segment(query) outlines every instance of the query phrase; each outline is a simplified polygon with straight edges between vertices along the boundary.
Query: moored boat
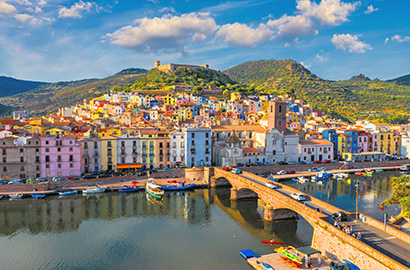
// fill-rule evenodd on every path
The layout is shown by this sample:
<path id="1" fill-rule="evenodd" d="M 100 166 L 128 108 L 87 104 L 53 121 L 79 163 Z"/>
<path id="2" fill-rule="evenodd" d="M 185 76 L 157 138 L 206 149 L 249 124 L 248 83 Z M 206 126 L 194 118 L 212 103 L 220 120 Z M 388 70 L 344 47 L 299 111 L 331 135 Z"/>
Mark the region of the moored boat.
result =
<path id="1" fill-rule="evenodd" d="M 385 171 L 383 169 L 379 169 L 374 171 L 377 173 L 379 173 Z"/>
<path id="2" fill-rule="evenodd" d="M 355 270 L 360 270 L 360 268 L 354 264 L 349 261 L 348 261 L 344 259 L 342 259 L 342 263 L 343 262 L 350 268 L 348 269 Z"/>
<path id="3" fill-rule="evenodd" d="M 312 176 L 312 180 L 316 181 L 321 180 L 326 180 L 333 174 L 329 173 L 328 173 L 324 171 L 322 171 L 318 172 L 315 176 Z"/>
<path id="4" fill-rule="evenodd" d="M 22 199 L 23 198 L 23 194 L 17 193 L 15 194 L 9 194 L 10 199 Z"/>
<path id="5" fill-rule="evenodd" d="M 125 185 L 124 187 L 118 189 L 118 192 L 134 192 L 139 190 L 141 188 L 137 186 L 129 186 Z"/>
<path id="6" fill-rule="evenodd" d="M 78 194 L 78 191 L 76 190 L 67 190 L 69 191 L 65 191 L 59 192 L 60 197 L 61 196 L 67 196 L 74 195 Z"/>
<path id="7" fill-rule="evenodd" d="M 98 185 L 99 184 L 96 184 L 96 188 L 93 188 L 87 187 L 87 189 L 83 190 L 83 195 L 88 195 L 102 193 L 106 191 L 106 188 L 103 188 Z"/>
<path id="8" fill-rule="evenodd" d="M 335 173 L 337 174 L 333 174 L 333 178 L 337 179 L 341 179 L 346 178 L 349 176 L 347 173 Z"/>
<path id="9" fill-rule="evenodd" d="M 300 257 L 296 252 L 296 250 L 293 246 L 289 246 L 287 247 L 282 247 L 275 249 L 275 251 L 290 260 L 295 264 L 300 266 L 303 263 L 301 258 Z"/>
<path id="10" fill-rule="evenodd" d="M 194 183 L 190 184 L 186 184 L 185 182 L 181 182 L 174 185 L 163 185 L 162 188 L 165 191 L 177 191 L 193 189 L 195 186 L 195 184 Z"/>
<path id="11" fill-rule="evenodd" d="M 300 183 L 304 183 L 309 181 L 309 179 L 303 176 L 297 178 L 299 184 Z"/>
<path id="12" fill-rule="evenodd" d="M 32 198 L 35 199 L 40 199 L 45 198 L 45 194 L 37 194 L 33 193 L 32 195 L 31 193 Z"/>
<path id="13" fill-rule="evenodd" d="M 146 183 L 146 192 L 153 197 L 157 199 L 161 199 L 164 193 L 164 189 L 163 191 L 162 186 L 156 184 L 150 181 Z"/>
<path id="14" fill-rule="evenodd" d="M 357 172 L 359 171 L 355 172 L 355 175 L 362 176 L 366 175 L 365 174 L 364 172 Z"/>

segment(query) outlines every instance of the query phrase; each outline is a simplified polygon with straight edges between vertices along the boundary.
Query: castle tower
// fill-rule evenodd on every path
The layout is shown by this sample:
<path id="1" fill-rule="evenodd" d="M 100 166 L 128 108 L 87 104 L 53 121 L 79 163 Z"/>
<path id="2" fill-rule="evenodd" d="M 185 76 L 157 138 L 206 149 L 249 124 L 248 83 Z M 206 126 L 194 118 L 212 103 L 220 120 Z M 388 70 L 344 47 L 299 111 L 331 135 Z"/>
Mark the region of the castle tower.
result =
<path id="1" fill-rule="evenodd" d="M 281 101 L 277 101 L 273 102 L 269 102 L 268 107 L 268 129 L 270 129 L 274 128 L 278 130 L 282 133 L 285 132 L 286 128 L 286 103 Z"/>
<path id="2" fill-rule="evenodd" d="M 158 68 L 160 65 L 160 60 L 155 60 L 155 68 Z"/>

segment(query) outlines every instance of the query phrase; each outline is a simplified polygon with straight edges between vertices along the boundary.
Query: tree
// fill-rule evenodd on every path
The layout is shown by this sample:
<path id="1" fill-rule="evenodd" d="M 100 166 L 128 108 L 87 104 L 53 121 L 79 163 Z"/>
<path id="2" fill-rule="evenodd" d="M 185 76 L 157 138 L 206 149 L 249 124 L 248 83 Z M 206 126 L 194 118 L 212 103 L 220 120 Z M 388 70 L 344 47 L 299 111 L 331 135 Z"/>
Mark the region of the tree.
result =
<path id="1" fill-rule="evenodd" d="M 229 90 L 227 89 L 226 88 L 223 92 L 223 96 L 227 97 L 225 98 L 229 97 Z"/>

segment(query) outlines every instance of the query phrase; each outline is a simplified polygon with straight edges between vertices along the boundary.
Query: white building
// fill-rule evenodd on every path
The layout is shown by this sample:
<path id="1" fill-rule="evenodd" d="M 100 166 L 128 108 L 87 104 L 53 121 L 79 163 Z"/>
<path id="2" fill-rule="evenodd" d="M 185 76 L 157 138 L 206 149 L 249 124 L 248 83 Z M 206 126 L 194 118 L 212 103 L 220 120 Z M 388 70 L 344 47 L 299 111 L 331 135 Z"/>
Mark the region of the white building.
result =
<path id="1" fill-rule="evenodd" d="M 124 135 L 117 137 L 117 169 L 132 169 L 141 168 L 140 152 L 141 154 L 140 138 L 138 135 L 132 134 L 124 134 Z"/>
<path id="2" fill-rule="evenodd" d="M 309 162 L 319 161 L 332 160 L 334 159 L 333 154 L 333 147 L 334 147 L 332 143 L 325 139 L 311 139 L 313 140 L 300 141 L 298 145 L 299 149 L 300 157 L 300 161 Z"/>
<path id="3" fill-rule="evenodd" d="M 169 137 L 170 135 L 171 153 L 171 166 L 173 167 L 186 166 L 185 161 L 185 136 L 183 132 L 179 130 L 175 130 L 170 132 Z"/>

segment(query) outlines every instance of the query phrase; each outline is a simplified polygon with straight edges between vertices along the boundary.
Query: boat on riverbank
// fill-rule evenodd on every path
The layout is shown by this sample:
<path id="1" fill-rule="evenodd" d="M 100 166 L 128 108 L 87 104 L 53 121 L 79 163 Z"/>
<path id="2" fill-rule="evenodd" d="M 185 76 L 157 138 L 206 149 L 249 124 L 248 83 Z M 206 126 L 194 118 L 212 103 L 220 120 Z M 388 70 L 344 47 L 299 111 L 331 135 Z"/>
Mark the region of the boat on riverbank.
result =
<path id="1" fill-rule="evenodd" d="M 130 186 L 126 185 L 123 187 L 118 189 L 118 192 L 134 192 L 139 190 L 141 188 L 137 186 Z"/>
<path id="2" fill-rule="evenodd" d="M 163 185 L 162 188 L 165 191 L 180 191 L 194 189 L 195 185 L 194 183 L 190 184 L 186 184 L 185 182 L 181 182 L 173 185 Z"/>
<path id="3" fill-rule="evenodd" d="M 23 194 L 19 193 L 15 193 L 17 194 L 11 194 L 7 195 L 11 198 L 10 199 L 14 200 L 15 199 L 22 199 L 23 198 Z"/>
<path id="4" fill-rule="evenodd" d="M 281 241 L 277 241 L 271 240 L 267 241 L 265 240 L 261 240 L 262 243 L 271 244 L 282 244 L 285 242 Z"/>
<path id="5" fill-rule="evenodd" d="M 300 183 L 305 183 L 309 181 L 309 179 L 303 176 L 297 178 L 299 184 Z"/>
<path id="6" fill-rule="evenodd" d="M 315 181 L 324 180 L 328 180 L 329 178 L 329 177 L 333 174 L 329 173 L 323 171 L 318 172 L 315 176 L 312 176 L 312 180 Z"/>
<path id="7" fill-rule="evenodd" d="M 67 196 L 74 195 L 78 194 L 78 191 L 76 190 L 67 190 L 69 191 L 64 191 L 58 192 L 60 196 Z"/>
<path id="8" fill-rule="evenodd" d="M 337 180 L 342 179 L 346 178 L 350 175 L 346 173 L 335 173 L 334 175 L 333 173 L 333 178 L 337 179 L 339 179 Z"/>
<path id="9" fill-rule="evenodd" d="M 100 187 L 97 183 L 96 186 L 96 188 L 93 188 L 87 187 L 87 189 L 83 190 L 83 195 L 90 195 L 94 194 L 103 193 L 106 191 L 106 188 L 104 188 Z"/>
<path id="10" fill-rule="evenodd" d="M 257 259 L 256 262 L 256 263 L 262 267 L 263 269 L 270 270 L 274 270 L 274 268 L 270 265 L 266 263 L 258 261 Z"/>
<path id="11" fill-rule="evenodd" d="M 145 189 L 148 194 L 157 199 L 161 199 L 164 194 L 164 189 L 163 191 L 162 186 L 158 185 L 153 182 L 150 181 L 146 183 L 146 189 Z"/>
<path id="12" fill-rule="evenodd" d="M 33 194 L 35 193 L 31 194 L 32 198 L 35 199 L 41 199 L 45 198 L 45 194 Z"/>
<path id="13" fill-rule="evenodd" d="M 296 249 L 292 246 L 288 246 L 286 247 L 282 247 L 275 249 L 275 252 L 280 253 L 281 257 L 283 257 L 289 260 L 294 264 L 297 266 L 301 266 L 303 264 L 301 256 L 300 256 L 296 253 Z"/>

